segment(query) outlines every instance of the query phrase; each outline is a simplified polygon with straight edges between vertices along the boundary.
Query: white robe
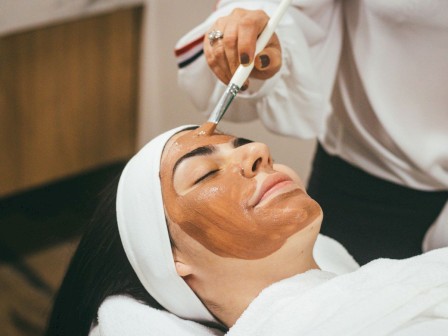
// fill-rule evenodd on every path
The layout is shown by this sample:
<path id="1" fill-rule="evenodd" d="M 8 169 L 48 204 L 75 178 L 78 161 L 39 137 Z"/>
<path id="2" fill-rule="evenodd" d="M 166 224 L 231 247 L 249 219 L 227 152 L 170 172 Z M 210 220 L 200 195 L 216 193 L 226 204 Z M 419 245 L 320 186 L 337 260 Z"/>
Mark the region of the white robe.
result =
<path id="1" fill-rule="evenodd" d="M 448 248 L 431 251 L 418 257 L 402 260 L 379 259 L 357 269 L 352 262 L 341 250 L 335 254 L 334 259 L 339 261 L 339 275 L 329 271 L 313 270 L 273 284 L 260 293 L 228 332 L 228 336 L 273 335 L 394 335 L 400 336 L 427 335 L 446 335 L 448 331 Z M 98 323 L 89 336 L 148 335 L 197 336 L 224 335 L 221 331 L 203 326 L 195 322 L 181 319 L 172 314 L 151 308 L 131 298 L 123 296 L 114 296 L 105 300 L 98 313 Z"/>

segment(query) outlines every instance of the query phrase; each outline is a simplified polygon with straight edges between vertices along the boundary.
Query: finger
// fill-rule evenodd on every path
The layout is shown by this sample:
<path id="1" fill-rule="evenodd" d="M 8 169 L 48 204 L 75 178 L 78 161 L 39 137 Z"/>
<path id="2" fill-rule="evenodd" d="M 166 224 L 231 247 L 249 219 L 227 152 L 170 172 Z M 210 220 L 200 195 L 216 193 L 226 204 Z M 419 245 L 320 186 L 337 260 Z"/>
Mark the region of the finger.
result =
<path id="1" fill-rule="evenodd" d="M 254 62 L 254 69 L 252 73 L 251 72 L 251 77 L 259 79 L 266 79 L 270 78 L 276 74 L 279 70 L 282 64 L 282 55 L 280 45 L 276 43 L 272 43 L 256 56 Z"/>
<path id="2" fill-rule="evenodd" d="M 204 41 L 204 54 L 206 61 L 208 65 L 211 70 L 219 80 L 226 84 L 228 84 L 229 81 L 227 71 L 220 66 L 217 58 L 215 52 L 210 44 L 207 36 L 205 36 Z"/>
<path id="3" fill-rule="evenodd" d="M 212 49 L 211 64 L 212 64 L 211 68 L 214 73 L 218 76 L 223 83 L 228 84 L 232 76 L 232 72 L 229 65 L 226 54 L 224 45 L 222 40 L 218 40 L 213 44 Z"/>
<path id="4" fill-rule="evenodd" d="M 246 80 L 246 81 L 240 89 L 242 91 L 244 91 L 248 89 L 250 81 L 248 80 L 250 79 Z"/>
<path id="5" fill-rule="evenodd" d="M 230 80 L 231 76 L 231 72 L 228 63 L 223 45 L 221 39 L 215 40 L 212 46 L 208 38 L 208 34 L 206 34 L 204 38 L 204 44 L 203 42 L 204 51 L 204 55 L 208 65 L 212 71 L 223 83 L 228 84 Z M 224 28 L 222 22 L 220 27 L 219 22 L 221 20 L 218 20 L 213 27 L 208 30 L 210 32 L 216 30 L 224 31 Z"/>
<path id="6" fill-rule="evenodd" d="M 266 79 L 270 78 L 276 74 L 279 70 L 282 63 L 281 54 L 278 49 L 267 48 L 260 53 L 260 54 L 256 56 L 254 63 L 254 69 L 251 74 L 251 77 L 259 79 Z"/>
<path id="7" fill-rule="evenodd" d="M 246 65 L 250 64 L 254 58 L 255 51 L 257 38 L 264 28 L 269 19 L 269 18 L 265 12 L 259 10 L 257 11 L 251 11 L 246 13 L 240 20 L 238 31 L 238 51 L 240 62 L 241 64 Z"/>
<path id="8" fill-rule="evenodd" d="M 238 50 L 237 51 L 238 31 L 238 24 L 237 20 L 229 20 L 226 25 L 225 30 L 223 34 L 222 44 L 224 48 L 225 54 L 230 72 L 233 75 L 239 65 Z"/>

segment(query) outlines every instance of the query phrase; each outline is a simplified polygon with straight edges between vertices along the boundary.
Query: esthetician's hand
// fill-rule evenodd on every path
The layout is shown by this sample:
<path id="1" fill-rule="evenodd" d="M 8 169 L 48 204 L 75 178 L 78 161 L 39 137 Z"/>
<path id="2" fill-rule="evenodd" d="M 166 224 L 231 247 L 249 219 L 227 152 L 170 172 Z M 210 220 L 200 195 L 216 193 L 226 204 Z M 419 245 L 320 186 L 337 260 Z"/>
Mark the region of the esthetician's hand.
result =
<path id="1" fill-rule="evenodd" d="M 269 19 L 268 15 L 263 11 L 259 10 L 254 10 L 234 9 L 230 15 L 219 18 L 209 30 L 205 36 L 204 41 L 204 52 L 208 65 L 215 74 L 223 83 L 228 84 L 232 76 L 240 64 L 247 65 L 254 61 L 254 69 L 249 77 L 265 80 L 272 77 L 280 68 L 282 59 L 281 54 L 281 47 L 277 35 L 274 33 L 267 45 L 258 55 L 254 55 L 257 38 L 267 23 Z M 223 37 L 215 40 L 211 44 L 208 37 L 208 33 L 217 30 L 223 33 Z M 242 89 L 246 89 L 249 84 L 248 80 Z"/>

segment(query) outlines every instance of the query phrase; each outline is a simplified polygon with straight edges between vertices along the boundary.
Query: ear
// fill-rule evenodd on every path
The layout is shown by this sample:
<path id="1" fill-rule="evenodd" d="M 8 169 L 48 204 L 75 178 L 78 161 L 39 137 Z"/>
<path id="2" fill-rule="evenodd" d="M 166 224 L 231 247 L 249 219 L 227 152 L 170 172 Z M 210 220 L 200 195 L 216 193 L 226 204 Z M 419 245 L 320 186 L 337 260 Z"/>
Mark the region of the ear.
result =
<path id="1" fill-rule="evenodd" d="M 182 277 L 185 277 L 192 274 L 193 270 L 187 258 L 184 257 L 184 256 L 178 249 L 174 248 L 173 251 L 173 257 L 177 274 Z"/>
<path id="2" fill-rule="evenodd" d="M 185 277 L 192 274 L 192 268 L 191 266 L 180 261 L 176 261 L 175 259 L 175 266 L 177 274 L 181 277 Z"/>

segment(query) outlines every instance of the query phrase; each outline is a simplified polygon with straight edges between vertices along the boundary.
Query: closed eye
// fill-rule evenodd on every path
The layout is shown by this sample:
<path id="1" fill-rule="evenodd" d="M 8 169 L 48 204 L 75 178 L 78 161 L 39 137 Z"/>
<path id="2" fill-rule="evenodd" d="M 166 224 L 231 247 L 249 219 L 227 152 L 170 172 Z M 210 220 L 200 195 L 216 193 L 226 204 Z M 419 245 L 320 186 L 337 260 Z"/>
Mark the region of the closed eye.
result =
<path id="1" fill-rule="evenodd" d="M 195 181 L 194 184 L 195 185 L 202 181 L 208 177 L 218 172 L 219 170 L 220 169 L 216 169 L 214 170 L 213 170 L 204 175 Z"/>

